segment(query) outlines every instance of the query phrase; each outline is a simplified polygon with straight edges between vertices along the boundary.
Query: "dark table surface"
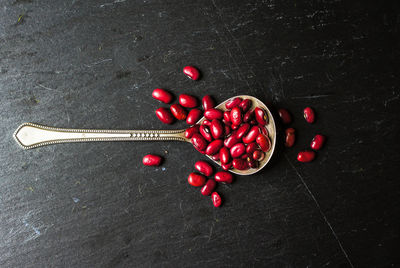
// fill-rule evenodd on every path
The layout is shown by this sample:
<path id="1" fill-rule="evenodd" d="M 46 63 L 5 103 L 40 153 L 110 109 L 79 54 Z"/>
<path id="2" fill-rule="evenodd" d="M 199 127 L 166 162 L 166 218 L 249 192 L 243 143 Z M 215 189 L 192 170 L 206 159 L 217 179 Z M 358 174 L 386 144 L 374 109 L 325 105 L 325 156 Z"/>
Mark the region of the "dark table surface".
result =
<path id="1" fill-rule="evenodd" d="M 0 213 L 0 267 L 105 267 L 166 266 L 223 267 L 227 266 L 258 267 L 399 267 L 399 115 L 399 41 L 400 13 L 397 5 L 386 1 L 373 4 L 366 1 L 164 1 L 0 0 L 0 6 Z M 25 151 L 18 147 L 11 135 L 22 122 L 34 122 L 57 127 L 123 129 L 178 129 L 186 127 L 182 122 L 169 126 L 160 124 L 153 111 L 161 105 L 150 97 L 155 87 L 166 88 L 175 94 L 188 93 L 200 97 L 208 92 L 219 102 L 233 95 L 250 94 L 270 103 L 273 108 L 286 107 L 292 112 L 299 139 L 294 148 L 286 149 L 279 146 L 271 163 L 261 173 L 246 177 L 237 176 L 234 184 L 218 186 L 225 203 L 221 208 L 214 208 L 210 200 L 188 185 L 187 177 L 197 159 L 205 159 L 188 144 L 179 142 L 137 143 L 87 143 L 54 145 Z M 296 161 L 297 152 L 307 147 L 314 133 L 324 133 L 330 138 L 313 163 L 303 164 Z M 162 155 L 166 160 L 160 168 L 143 167 L 140 160 L 147 152 Z M 194 64 L 204 73 L 200 82 L 189 81 L 182 73 L 182 66 Z M 318 114 L 317 122 L 311 126 L 302 119 L 302 108 L 313 106 Z"/>

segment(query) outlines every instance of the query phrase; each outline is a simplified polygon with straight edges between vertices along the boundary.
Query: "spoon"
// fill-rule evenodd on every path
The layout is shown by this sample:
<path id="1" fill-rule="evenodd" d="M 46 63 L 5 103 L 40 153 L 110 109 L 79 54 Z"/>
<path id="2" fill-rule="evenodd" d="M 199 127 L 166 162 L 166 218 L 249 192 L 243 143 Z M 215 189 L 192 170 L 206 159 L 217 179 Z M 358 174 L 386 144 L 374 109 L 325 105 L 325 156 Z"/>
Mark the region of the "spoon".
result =
<path id="1" fill-rule="evenodd" d="M 14 133 L 14 137 L 17 143 L 24 149 L 30 149 L 50 144 L 76 142 L 103 141 L 163 141 L 172 140 L 192 142 L 184 136 L 186 129 L 176 130 L 110 130 L 88 129 L 72 129 L 51 127 L 30 123 L 22 123 Z M 267 164 L 271 158 L 275 148 L 276 138 L 276 129 L 274 120 L 270 111 L 264 103 L 254 97 L 246 95 L 240 95 L 231 98 L 239 97 L 243 99 L 249 99 L 253 102 L 251 108 L 260 107 L 266 111 L 269 121 L 265 127 L 268 131 L 271 142 L 271 147 L 269 151 L 265 153 L 265 158 L 259 164 L 259 168 L 244 170 L 230 169 L 230 172 L 241 175 L 250 175 L 255 173 L 262 169 Z M 214 107 L 226 112 L 225 104 L 229 99 Z M 203 116 L 196 124 L 200 124 L 206 119 Z M 211 157 L 206 155 L 217 164 L 221 165 L 219 161 L 215 161 Z"/>

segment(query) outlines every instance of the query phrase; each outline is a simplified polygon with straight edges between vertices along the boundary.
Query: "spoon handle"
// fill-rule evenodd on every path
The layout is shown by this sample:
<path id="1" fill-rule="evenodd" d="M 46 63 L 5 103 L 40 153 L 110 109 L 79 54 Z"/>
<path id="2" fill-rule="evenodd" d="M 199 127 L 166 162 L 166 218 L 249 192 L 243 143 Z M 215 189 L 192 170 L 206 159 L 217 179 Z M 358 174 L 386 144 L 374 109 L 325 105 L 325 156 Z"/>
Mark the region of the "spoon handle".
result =
<path id="1" fill-rule="evenodd" d="M 14 138 L 21 147 L 25 149 L 29 149 L 51 144 L 75 142 L 108 141 L 162 141 L 173 140 L 190 142 L 184 135 L 185 130 L 111 130 L 89 129 L 74 129 L 50 127 L 31 123 L 24 123 L 18 127 L 14 134 Z"/>

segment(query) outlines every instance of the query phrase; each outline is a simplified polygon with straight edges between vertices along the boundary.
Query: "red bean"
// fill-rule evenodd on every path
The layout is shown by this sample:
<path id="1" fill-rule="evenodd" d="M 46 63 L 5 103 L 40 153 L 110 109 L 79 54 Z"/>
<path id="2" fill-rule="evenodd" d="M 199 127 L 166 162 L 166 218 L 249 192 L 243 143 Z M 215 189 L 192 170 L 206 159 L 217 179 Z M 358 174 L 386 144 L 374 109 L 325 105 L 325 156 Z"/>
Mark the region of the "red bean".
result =
<path id="1" fill-rule="evenodd" d="M 230 134 L 231 133 L 231 129 L 230 126 L 225 124 L 224 127 L 224 135 L 226 136 Z"/>
<path id="2" fill-rule="evenodd" d="M 259 162 L 253 159 L 251 158 L 253 157 L 247 157 L 247 159 L 246 159 L 250 168 L 258 168 L 259 164 Z"/>
<path id="3" fill-rule="evenodd" d="M 223 146 L 223 141 L 220 139 L 216 140 L 215 140 L 210 143 L 209 144 L 206 149 L 206 154 L 211 156 L 212 155 L 216 154 Z"/>
<path id="4" fill-rule="evenodd" d="M 142 160 L 143 164 L 143 165 L 148 166 L 159 166 L 161 164 L 162 160 L 162 158 L 161 157 L 157 155 L 153 155 L 149 154 L 150 155 L 145 155 Z"/>
<path id="5" fill-rule="evenodd" d="M 252 101 L 250 99 L 246 99 L 242 101 L 238 106 L 242 111 L 244 113 L 246 113 L 248 111 L 252 104 Z"/>
<path id="6" fill-rule="evenodd" d="M 314 150 L 318 150 L 321 149 L 325 142 L 326 137 L 320 134 L 317 134 L 312 140 L 310 147 Z"/>
<path id="7" fill-rule="evenodd" d="M 199 127 L 199 131 L 202 136 L 209 142 L 211 142 L 213 139 L 210 131 L 208 126 L 202 125 Z"/>
<path id="8" fill-rule="evenodd" d="M 230 122 L 230 111 L 225 111 L 223 114 L 223 118 L 226 122 Z"/>
<path id="9" fill-rule="evenodd" d="M 197 106 L 198 106 L 198 104 L 197 99 L 193 96 L 185 94 L 181 94 L 179 97 L 179 104 L 183 106 L 184 107 L 189 108 L 193 108 Z"/>
<path id="10" fill-rule="evenodd" d="M 230 156 L 229 149 L 226 147 L 222 147 L 219 152 L 219 157 L 222 165 L 223 164 L 227 164 L 230 160 Z"/>
<path id="11" fill-rule="evenodd" d="M 278 113 L 280 117 L 283 124 L 287 124 L 291 123 L 292 119 L 291 115 L 288 110 L 287 110 L 283 108 L 282 108 L 278 110 Z"/>
<path id="12" fill-rule="evenodd" d="M 191 141 L 195 148 L 199 150 L 200 151 L 202 151 L 206 149 L 208 144 L 207 143 L 203 136 L 198 133 L 194 133 L 191 139 Z"/>
<path id="13" fill-rule="evenodd" d="M 233 159 L 232 163 L 233 167 L 239 170 L 245 170 L 249 169 L 249 167 L 248 163 L 245 159 L 237 158 L 235 159 Z"/>
<path id="14" fill-rule="evenodd" d="M 224 127 L 220 120 L 215 119 L 213 120 L 212 120 L 210 128 L 211 133 L 214 139 L 218 139 L 223 137 L 222 136 L 224 135 Z"/>
<path id="15" fill-rule="evenodd" d="M 211 194 L 216 187 L 216 182 L 213 180 L 211 179 L 210 178 L 202 188 L 201 191 L 202 195 L 206 196 Z"/>
<path id="16" fill-rule="evenodd" d="M 211 121 L 210 121 L 206 119 L 206 120 L 203 121 L 202 124 L 203 125 L 210 127 L 211 125 Z"/>
<path id="17" fill-rule="evenodd" d="M 199 125 L 194 125 L 185 130 L 185 137 L 189 139 L 193 136 L 194 133 L 198 133 L 199 131 Z"/>
<path id="18" fill-rule="evenodd" d="M 239 105 L 242 101 L 243 100 L 239 97 L 235 97 L 237 98 L 233 98 L 227 101 L 225 104 L 226 109 L 231 109 Z"/>
<path id="19" fill-rule="evenodd" d="M 201 110 L 197 109 L 191 109 L 186 119 L 186 123 L 190 125 L 192 125 L 194 124 L 201 118 L 202 114 Z"/>
<path id="20" fill-rule="evenodd" d="M 254 110 L 250 110 L 248 111 L 247 111 L 243 117 L 243 122 L 247 122 L 246 123 L 250 121 L 254 118 Z"/>
<path id="21" fill-rule="evenodd" d="M 177 104 L 174 104 L 170 106 L 170 110 L 174 117 L 179 120 L 185 120 L 187 116 L 187 112 L 181 105 Z"/>
<path id="22" fill-rule="evenodd" d="M 224 142 L 225 147 L 230 148 L 236 144 L 241 140 L 237 139 L 236 135 L 235 133 L 237 132 L 233 132 L 230 136 L 225 139 Z"/>
<path id="23" fill-rule="evenodd" d="M 262 109 L 258 107 L 256 107 L 254 111 L 255 112 L 255 116 L 256 120 L 260 125 L 265 126 L 268 122 L 268 118 L 266 112 Z"/>
<path id="24" fill-rule="evenodd" d="M 191 66 L 185 66 L 183 69 L 183 73 L 189 78 L 193 80 L 198 80 L 200 76 L 200 72 L 195 67 Z"/>
<path id="25" fill-rule="evenodd" d="M 286 137 L 285 138 L 285 146 L 288 147 L 292 147 L 294 145 L 295 139 L 295 129 L 293 128 L 289 128 L 285 130 Z"/>
<path id="26" fill-rule="evenodd" d="M 235 107 L 231 110 L 230 117 L 230 121 L 231 121 L 233 125 L 235 125 L 239 126 L 241 124 L 242 120 L 242 113 L 239 107 Z"/>
<path id="27" fill-rule="evenodd" d="M 219 171 L 221 172 L 217 172 L 214 177 L 215 179 L 215 181 L 225 183 L 232 183 L 233 179 L 233 177 L 232 173 L 224 171 Z"/>
<path id="28" fill-rule="evenodd" d="M 232 165 L 232 162 L 228 162 L 230 163 L 224 164 L 221 165 L 222 169 L 226 171 L 230 169 L 231 169 Z"/>
<path id="29" fill-rule="evenodd" d="M 204 161 L 197 161 L 195 164 L 195 169 L 201 173 L 206 176 L 211 176 L 213 173 L 213 168 L 208 162 Z"/>
<path id="30" fill-rule="evenodd" d="M 221 206 L 222 202 L 222 200 L 220 196 L 217 192 L 213 192 L 211 195 L 211 198 L 214 206 L 217 207 Z"/>
<path id="31" fill-rule="evenodd" d="M 257 151 L 254 151 L 252 156 L 254 160 L 258 161 L 262 161 L 264 159 L 265 155 L 265 153 L 260 150 L 255 150 Z"/>
<path id="32" fill-rule="evenodd" d="M 223 112 L 220 110 L 219 109 L 211 108 L 212 109 L 205 110 L 204 114 L 205 118 L 207 118 L 209 120 L 218 119 L 222 119 L 223 117 Z"/>
<path id="33" fill-rule="evenodd" d="M 244 135 L 248 134 L 247 133 L 250 129 L 250 124 L 246 123 L 245 123 L 241 125 L 238 129 L 236 133 L 236 137 L 239 139 L 241 139 Z"/>
<path id="34" fill-rule="evenodd" d="M 161 107 L 156 110 L 156 115 L 160 121 L 166 124 L 172 124 L 174 120 L 174 118 L 168 109 L 163 107 Z"/>
<path id="35" fill-rule="evenodd" d="M 301 162 L 312 162 L 310 161 L 314 160 L 315 156 L 316 155 L 314 151 L 301 151 L 303 152 L 299 152 L 297 156 L 297 160 Z"/>
<path id="36" fill-rule="evenodd" d="M 259 145 L 262 150 L 262 151 L 266 152 L 270 150 L 271 144 L 269 138 L 264 135 L 260 133 L 257 137 L 256 140 L 257 144 Z"/>
<path id="37" fill-rule="evenodd" d="M 258 148 L 258 146 L 256 142 L 253 142 L 249 144 L 246 147 L 246 153 L 251 154 Z"/>
<path id="38" fill-rule="evenodd" d="M 189 174 L 188 179 L 189 184 L 193 186 L 198 187 L 203 186 L 205 183 L 206 179 L 203 175 L 193 172 Z"/>
<path id="39" fill-rule="evenodd" d="M 306 107 L 303 112 L 303 113 L 305 120 L 309 123 L 313 123 L 315 120 L 315 115 L 314 110 L 310 107 Z"/>
<path id="40" fill-rule="evenodd" d="M 167 104 L 171 102 L 173 98 L 172 94 L 167 91 L 163 89 L 158 88 L 153 90 L 152 95 L 153 98 Z"/>
<path id="41" fill-rule="evenodd" d="M 231 153 L 232 158 L 236 158 L 241 156 L 241 155 L 245 153 L 245 147 L 243 143 L 238 143 L 233 146 L 232 146 L 230 150 L 230 155 Z"/>
<path id="42" fill-rule="evenodd" d="M 205 95 L 202 100 L 202 102 L 203 110 L 207 110 L 215 107 L 215 103 L 213 99 L 210 95 Z"/>
<path id="43" fill-rule="evenodd" d="M 244 143 L 248 144 L 256 140 L 257 136 L 260 134 L 260 130 L 258 126 L 253 126 L 244 138 L 242 139 Z"/>
<path id="44" fill-rule="evenodd" d="M 260 129 L 260 133 L 264 134 L 265 136 L 269 136 L 268 130 L 264 127 L 266 126 L 263 126 L 259 124 L 260 125 L 258 125 Z"/>

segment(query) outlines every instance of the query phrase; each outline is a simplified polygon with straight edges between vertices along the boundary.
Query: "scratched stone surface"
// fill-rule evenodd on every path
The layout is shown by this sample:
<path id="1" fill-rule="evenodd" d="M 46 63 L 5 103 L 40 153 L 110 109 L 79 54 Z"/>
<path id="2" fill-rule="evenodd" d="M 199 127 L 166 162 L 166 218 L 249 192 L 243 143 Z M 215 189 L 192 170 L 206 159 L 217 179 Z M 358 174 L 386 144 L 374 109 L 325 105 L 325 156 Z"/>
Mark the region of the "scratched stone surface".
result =
<path id="1" fill-rule="evenodd" d="M 276 1 L 213 0 L 209 1 L 49 0 L 0 0 L 0 235 L 0 267 L 7 267 L 383 267 L 399 267 L 399 127 L 400 106 L 399 75 L 399 10 L 398 3 L 385 1 Z M 123 129 L 180 129 L 186 126 L 180 122 L 170 126 L 162 125 L 154 115 L 154 110 L 162 105 L 151 98 L 151 91 L 157 87 L 166 88 L 175 94 L 186 93 L 201 97 L 208 92 L 219 102 L 236 94 L 249 94 L 268 102 L 271 108 L 287 107 L 293 115 L 298 137 L 295 148 L 285 149 L 280 144 L 271 163 L 261 172 L 249 177 L 236 176 L 234 184 L 217 186 L 225 202 L 219 209 L 186 182 L 196 160 L 205 159 L 188 144 L 179 142 L 89 143 L 54 145 L 25 151 L 18 147 L 12 137 L 14 131 L 22 122 L 34 122 L 56 127 Z M 296 161 L 297 152 L 307 147 L 315 132 L 328 136 L 327 144 L 312 164 L 301 164 Z M 141 158 L 150 152 L 165 157 L 163 165 L 157 168 L 141 166 Z M 197 65 L 203 74 L 199 82 L 190 81 L 180 71 L 187 64 Z M 302 119 L 302 108 L 312 106 L 317 112 L 317 122 L 311 126 Z"/>

